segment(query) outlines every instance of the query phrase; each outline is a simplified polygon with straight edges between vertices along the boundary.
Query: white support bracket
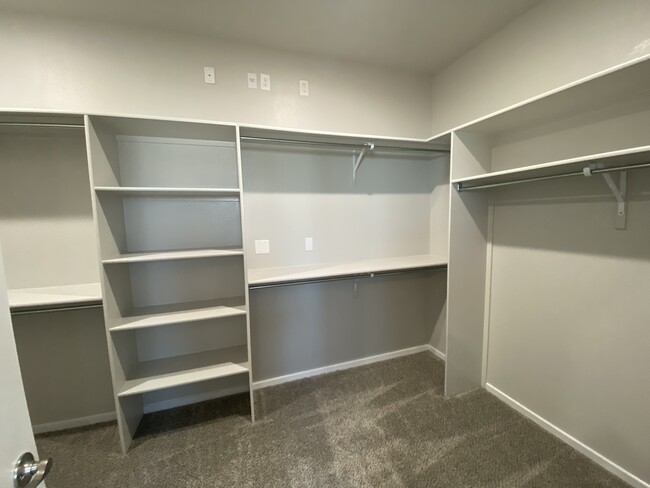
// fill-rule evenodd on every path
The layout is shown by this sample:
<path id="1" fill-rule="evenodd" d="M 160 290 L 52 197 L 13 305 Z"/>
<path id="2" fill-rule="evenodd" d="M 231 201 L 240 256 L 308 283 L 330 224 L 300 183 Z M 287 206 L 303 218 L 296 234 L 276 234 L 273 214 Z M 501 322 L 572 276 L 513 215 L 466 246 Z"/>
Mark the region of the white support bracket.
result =
<path id="1" fill-rule="evenodd" d="M 620 230 L 626 229 L 627 201 L 627 171 L 621 171 L 619 174 L 619 182 L 617 186 L 611 174 L 607 173 L 601 173 L 604 179 L 617 202 L 617 211 L 615 219 L 615 229 Z M 591 176 L 592 172 L 590 167 L 586 167 L 582 170 L 585 176 Z"/>
<path id="2" fill-rule="evenodd" d="M 375 146 L 373 142 L 368 142 L 364 144 L 364 145 L 358 157 L 357 157 L 353 167 L 353 181 L 356 182 L 357 173 L 364 159 L 368 152 L 374 150 Z"/>

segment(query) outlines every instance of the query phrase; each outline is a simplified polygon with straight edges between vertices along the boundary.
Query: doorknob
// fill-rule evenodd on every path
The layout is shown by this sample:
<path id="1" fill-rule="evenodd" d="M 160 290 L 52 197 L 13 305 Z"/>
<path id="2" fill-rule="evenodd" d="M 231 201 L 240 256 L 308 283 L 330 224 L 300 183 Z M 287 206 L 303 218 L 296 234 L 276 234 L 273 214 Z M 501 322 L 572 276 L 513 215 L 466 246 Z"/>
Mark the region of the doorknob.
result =
<path id="1" fill-rule="evenodd" d="M 23 454 L 17 462 L 14 469 L 14 488 L 34 488 L 40 484 L 49 473 L 53 464 L 52 458 L 48 458 L 42 461 L 36 461 L 34 458 L 32 453 L 28 452 Z"/>

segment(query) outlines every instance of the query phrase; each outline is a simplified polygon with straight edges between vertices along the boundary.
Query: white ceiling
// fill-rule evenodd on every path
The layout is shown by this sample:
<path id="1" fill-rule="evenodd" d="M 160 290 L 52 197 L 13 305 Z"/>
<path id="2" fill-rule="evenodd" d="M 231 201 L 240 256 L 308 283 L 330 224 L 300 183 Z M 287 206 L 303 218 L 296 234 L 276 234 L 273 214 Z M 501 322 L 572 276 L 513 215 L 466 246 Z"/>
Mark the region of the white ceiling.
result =
<path id="1" fill-rule="evenodd" d="M 0 0 L 0 8 L 13 11 L 69 18 L 123 23 L 212 36 L 239 42 L 337 59 L 375 64 L 397 69 L 429 73 L 438 71 L 536 4 L 541 0 Z"/>

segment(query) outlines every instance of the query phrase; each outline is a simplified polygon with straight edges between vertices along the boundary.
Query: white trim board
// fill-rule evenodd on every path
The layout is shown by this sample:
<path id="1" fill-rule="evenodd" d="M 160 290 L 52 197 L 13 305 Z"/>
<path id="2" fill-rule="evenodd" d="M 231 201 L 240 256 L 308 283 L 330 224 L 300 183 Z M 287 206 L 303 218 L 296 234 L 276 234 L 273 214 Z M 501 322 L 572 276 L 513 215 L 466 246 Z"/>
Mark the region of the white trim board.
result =
<path id="1" fill-rule="evenodd" d="M 237 394 L 247 392 L 249 388 L 246 386 L 227 389 L 223 389 L 216 392 L 210 392 L 194 395 L 186 396 L 165 401 L 146 404 L 144 406 L 144 413 L 146 414 L 192 404 L 200 402 Z M 41 424 L 33 425 L 34 434 L 40 434 L 76 428 L 101 423 L 108 422 L 117 420 L 115 411 L 95 415 Z"/>
<path id="2" fill-rule="evenodd" d="M 446 361 L 446 354 L 432 346 L 433 345 L 425 345 L 425 348 L 435 356 L 443 361 Z"/>
<path id="3" fill-rule="evenodd" d="M 593 461 L 608 471 L 634 487 L 641 488 L 650 488 L 650 484 L 642 480 L 585 444 L 526 407 L 520 403 L 490 384 L 486 382 L 485 389 L 512 408 L 534 422 L 539 426 Z"/>
<path id="4" fill-rule="evenodd" d="M 116 420 L 116 413 L 113 411 L 89 416 L 41 424 L 33 425 L 34 434 L 39 434 L 64 430 L 76 428 L 101 423 L 108 422 Z"/>
<path id="5" fill-rule="evenodd" d="M 261 389 L 285 383 L 341 370 L 349 369 L 378 362 L 426 351 L 430 352 L 439 358 L 444 360 L 445 355 L 428 344 L 417 346 L 358 359 L 303 371 L 264 380 L 256 381 L 252 383 L 253 390 Z"/>

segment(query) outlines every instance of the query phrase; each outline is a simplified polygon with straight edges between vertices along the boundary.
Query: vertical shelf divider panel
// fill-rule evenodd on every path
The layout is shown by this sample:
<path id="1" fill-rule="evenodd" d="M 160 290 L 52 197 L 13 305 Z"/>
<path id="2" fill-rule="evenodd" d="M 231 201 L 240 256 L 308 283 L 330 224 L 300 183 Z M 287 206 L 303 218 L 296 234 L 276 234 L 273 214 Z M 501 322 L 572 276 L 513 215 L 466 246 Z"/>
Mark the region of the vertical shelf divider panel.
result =
<path id="1" fill-rule="evenodd" d="M 251 389 L 247 283 L 242 245 L 241 184 L 238 132 L 237 126 L 96 116 L 86 116 L 86 135 L 94 214 L 98 237 L 100 274 L 104 300 L 104 312 L 118 424 L 123 453 L 128 451 L 144 413 Z M 244 386 L 244 374 L 249 376 Z"/>
<path id="2" fill-rule="evenodd" d="M 245 251 L 243 254 L 245 289 L 246 331 L 247 339 L 247 348 L 249 367 L 248 375 L 251 415 L 251 422 L 255 423 L 255 409 L 253 383 L 253 369 L 250 317 L 249 284 L 247 260 Z M 238 183 L 240 191 L 240 218 L 242 234 L 242 243 L 248 242 L 247 237 L 245 223 L 245 216 L 244 193 L 242 164 L 241 141 L 240 126 L 236 125 L 236 150 L 238 177 Z"/>
<path id="3" fill-rule="evenodd" d="M 482 377 L 487 254 L 488 222 L 488 192 L 459 192 L 452 187 L 450 195 L 450 209 L 447 328 L 445 395 L 449 397 L 481 387 Z M 479 134 L 452 133 L 451 156 L 451 172 L 452 178 L 470 175 L 489 168 L 491 157 L 491 148 L 487 139 Z"/>

